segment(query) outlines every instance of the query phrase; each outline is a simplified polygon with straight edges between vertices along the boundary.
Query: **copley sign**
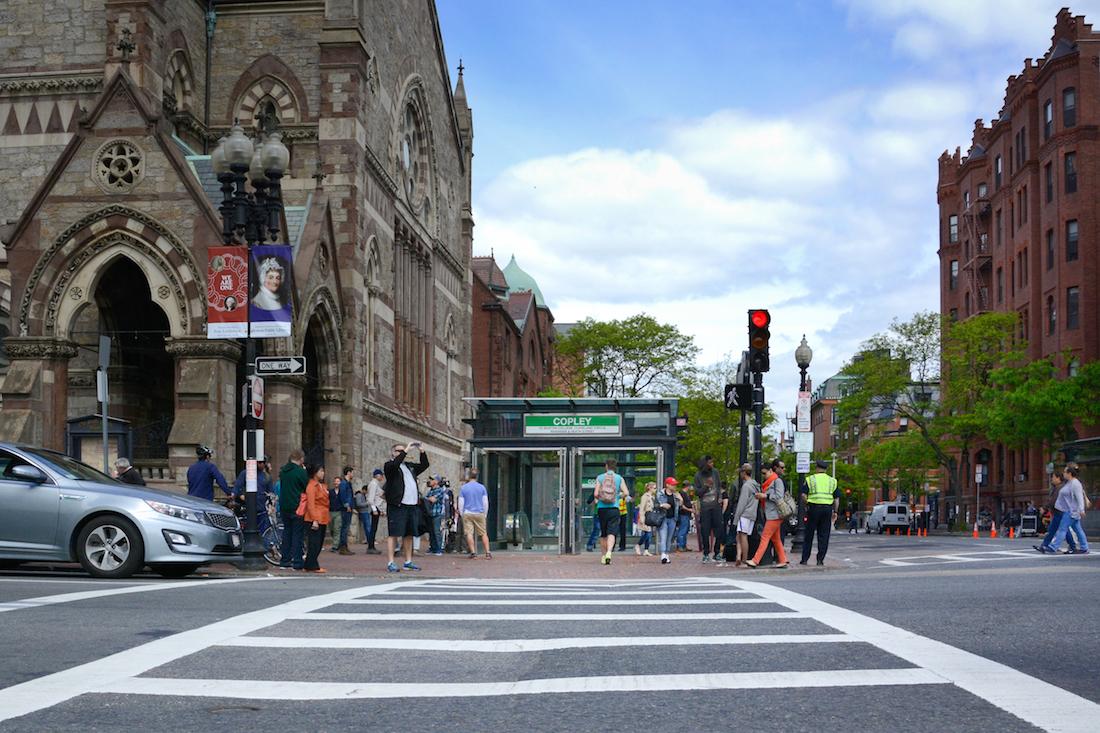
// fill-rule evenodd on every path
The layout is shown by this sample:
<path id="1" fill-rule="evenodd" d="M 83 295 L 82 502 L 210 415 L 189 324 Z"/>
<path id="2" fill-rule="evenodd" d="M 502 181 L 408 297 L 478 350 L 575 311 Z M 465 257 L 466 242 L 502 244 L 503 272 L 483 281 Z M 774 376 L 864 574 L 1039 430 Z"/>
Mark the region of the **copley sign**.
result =
<path id="1" fill-rule="evenodd" d="M 524 436 L 571 435 L 594 435 L 617 436 L 621 435 L 621 416 L 617 414 L 529 414 L 524 416 Z"/>

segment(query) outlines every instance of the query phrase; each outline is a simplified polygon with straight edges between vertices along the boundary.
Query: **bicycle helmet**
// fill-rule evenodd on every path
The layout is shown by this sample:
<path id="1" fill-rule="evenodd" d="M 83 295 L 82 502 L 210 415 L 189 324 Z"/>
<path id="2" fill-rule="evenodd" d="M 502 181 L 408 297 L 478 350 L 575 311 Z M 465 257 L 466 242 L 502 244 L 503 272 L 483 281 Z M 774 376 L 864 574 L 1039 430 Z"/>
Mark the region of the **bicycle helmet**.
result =
<path id="1" fill-rule="evenodd" d="M 212 455 L 212 450 L 208 446 L 204 445 L 200 445 L 196 447 L 196 454 L 198 458 L 208 457 Z"/>

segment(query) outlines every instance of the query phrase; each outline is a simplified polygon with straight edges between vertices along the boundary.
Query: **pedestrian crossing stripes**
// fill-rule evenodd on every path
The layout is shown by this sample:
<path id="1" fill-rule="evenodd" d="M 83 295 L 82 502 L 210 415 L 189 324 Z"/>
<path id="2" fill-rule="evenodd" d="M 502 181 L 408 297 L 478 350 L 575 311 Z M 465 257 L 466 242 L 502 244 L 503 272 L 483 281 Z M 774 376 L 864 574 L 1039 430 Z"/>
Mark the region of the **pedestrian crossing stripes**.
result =
<path id="1" fill-rule="evenodd" d="M 252 700 L 286 701 L 420 699 L 505 699 L 511 696 L 570 695 L 576 697 L 655 691 L 889 688 L 922 689 L 927 696 L 938 690 L 961 689 L 1041 729 L 1085 732 L 1100 715 L 1099 705 L 1009 667 L 866 616 L 769 583 L 718 578 L 694 578 L 675 581 L 624 581 L 614 582 L 423 580 L 355 587 L 301 598 L 159 639 L 78 667 L 0 690 L 0 722 L 64 703 L 77 696 L 124 695 L 131 706 L 142 698 L 235 698 L 243 688 Z M 363 656 L 336 669 L 330 650 L 370 650 L 372 663 L 385 665 L 384 677 L 362 666 Z M 425 685 L 422 664 L 436 668 L 477 669 L 477 676 L 445 674 Z M 676 660 L 706 654 L 702 671 L 686 673 Z M 264 665 L 281 652 L 299 655 L 295 664 L 269 669 Z M 642 671 L 662 659 L 662 672 Z M 820 645 L 837 653 L 809 653 Z M 240 678 L 267 670 L 255 679 Z M 204 673 L 217 668 L 219 678 Z"/>

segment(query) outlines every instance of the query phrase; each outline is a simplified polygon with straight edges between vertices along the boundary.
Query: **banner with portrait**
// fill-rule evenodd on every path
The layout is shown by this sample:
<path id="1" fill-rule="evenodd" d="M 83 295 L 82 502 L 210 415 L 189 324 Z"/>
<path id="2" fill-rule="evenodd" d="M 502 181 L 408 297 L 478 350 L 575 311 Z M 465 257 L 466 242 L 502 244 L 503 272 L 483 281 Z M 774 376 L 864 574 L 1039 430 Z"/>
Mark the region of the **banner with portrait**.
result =
<path id="1" fill-rule="evenodd" d="M 251 248 L 252 257 L 253 279 L 249 302 L 252 336 L 262 338 L 291 337 L 292 313 L 291 282 L 291 247 L 287 245 L 256 245 Z"/>
<path id="2" fill-rule="evenodd" d="M 231 247 L 209 247 L 208 252 L 207 297 L 207 339 L 243 338 L 247 336 L 247 320 L 246 301 L 248 296 L 247 275 L 247 249 L 243 246 Z"/>

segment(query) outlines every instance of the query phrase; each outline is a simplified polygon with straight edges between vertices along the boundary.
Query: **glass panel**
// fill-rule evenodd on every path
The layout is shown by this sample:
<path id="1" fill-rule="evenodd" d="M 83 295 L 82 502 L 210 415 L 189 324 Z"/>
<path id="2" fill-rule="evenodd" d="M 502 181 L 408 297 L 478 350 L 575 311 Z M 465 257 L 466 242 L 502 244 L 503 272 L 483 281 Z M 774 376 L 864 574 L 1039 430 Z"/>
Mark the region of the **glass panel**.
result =
<path id="1" fill-rule="evenodd" d="M 532 536 L 557 539 L 560 527 L 560 505 L 561 467 L 557 450 L 526 454 L 528 467 L 524 474 L 530 481 L 530 520 Z"/>

